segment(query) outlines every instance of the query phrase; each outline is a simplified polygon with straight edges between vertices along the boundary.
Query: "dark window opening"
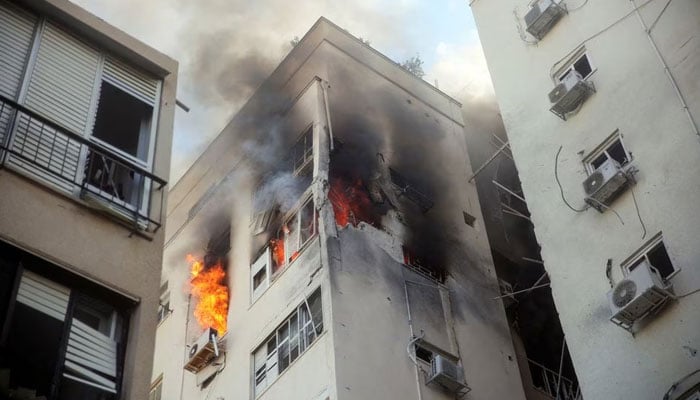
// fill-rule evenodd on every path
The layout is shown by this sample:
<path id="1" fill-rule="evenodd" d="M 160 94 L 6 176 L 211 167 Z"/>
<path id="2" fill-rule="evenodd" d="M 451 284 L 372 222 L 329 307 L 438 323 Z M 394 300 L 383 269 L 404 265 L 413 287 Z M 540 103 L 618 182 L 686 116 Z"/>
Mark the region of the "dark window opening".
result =
<path id="1" fill-rule="evenodd" d="M 432 362 L 433 356 L 433 352 L 422 347 L 416 344 L 415 349 L 416 358 L 425 362 L 429 364 Z"/>
<path id="2" fill-rule="evenodd" d="M 253 280 L 253 290 L 257 289 L 260 285 L 266 281 L 267 274 L 267 270 L 266 266 L 259 271 L 254 275 Z"/>
<path id="3" fill-rule="evenodd" d="M 584 54 L 569 66 L 564 73 L 560 76 L 559 81 L 563 81 L 572 71 L 576 71 L 582 77 L 580 78 L 585 78 L 593 72 L 592 67 L 588 58 L 586 54 Z"/>
<path id="4" fill-rule="evenodd" d="M 671 261 L 663 242 L 661 242 L 652 249 L 647 254 L 650 264 L 658 270 L 662 278 L 666 278 L 675 271 L 675 269 Z"/>
<path id="5" fill-rule="evenodd" d="M 591 162 L 591 166 L 595 169 L 599 168 L 608 160 L 608 156 L 604 153 L 597 157 Z"/>
<path id="6" fill-rule="evenodd" d="M 93 136 L 113 146 L 118 149 L 143 161 L 147 161 L 150 137 L 150 128 L 153 108 L 107 82 L 102 82 L 94 129 Z"/>
<path id="7" fill-rule="evenodd" d="M 617 139 L 612 145 L 607 148 L 607 152 L 610 157 L 616 161 L 622 166 L 630 162 L 624 147 L 620 139 Z"/>

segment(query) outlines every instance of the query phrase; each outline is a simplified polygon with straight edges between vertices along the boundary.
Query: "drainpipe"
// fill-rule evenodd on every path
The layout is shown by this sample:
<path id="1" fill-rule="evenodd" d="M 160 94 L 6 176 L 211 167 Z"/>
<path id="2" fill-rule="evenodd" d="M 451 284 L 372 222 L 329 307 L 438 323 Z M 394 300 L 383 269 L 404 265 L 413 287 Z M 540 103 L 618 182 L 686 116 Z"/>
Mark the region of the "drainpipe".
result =
<path id="1" fill-rule="evenodd" d="M 663 66 L 664 70 L 676 93 L 681 103 L 682 107 L 695 134 L 700 138 L 700 132 L 696 123 L 689 109 L 686 101 L 677 83 L 653 38 L 649 29 L 642 17 L 635 0 L 630 0 L 633 6 L 639 21 L 642 26 L 653 49 L 656 55 Z"/>
<path id="2" fill-rule="evenodd" d="M 326 120 L 330 138 L 330 150 L 333 151 L 334 149 L 334 145 L 333 132 L 330 114 L 327 90 L 330 85 L 327 81 L 323 80 L 321 82 L 321 87 L 323 92 L 324 104 L 325 108 Z"/>
<path id="3" fill-rule="evenodd" d="M 402 276 L 404 283 L 404 289 L 409 329 L 410 336 L 412 341 L 415 340 L 413 324 L 410 307 L 407 286 L 407 282 L 403 268 L 401 267 Z M 422 400 L 422 394 L 420 380 L 419 368 L 417 364 L 414 365 L 415 371 L 416 384 L 417 394 L 417 399 Z"/>

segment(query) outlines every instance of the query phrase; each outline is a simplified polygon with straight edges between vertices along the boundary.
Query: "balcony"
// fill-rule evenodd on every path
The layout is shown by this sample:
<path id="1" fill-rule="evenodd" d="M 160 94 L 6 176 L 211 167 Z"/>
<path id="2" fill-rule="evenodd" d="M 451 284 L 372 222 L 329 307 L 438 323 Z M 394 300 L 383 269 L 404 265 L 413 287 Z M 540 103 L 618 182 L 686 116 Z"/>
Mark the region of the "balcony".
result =
<path id="1" fill-rule="evenodd" d="M 131 228 L 133 232 L 146 232 L 155 233 L 162 225 L 166 181 L 151 173 L 138 163 L 101 144 L 70 131 L 5 97 L 0 95 L 0 168 L 7 168 L 32 178 L 66 195 L 79 198 L 86 204 L 114 218 Z"/>
<path id="2" fill-rule="evenodd" d="M 532 360 L 528 359 L 528 365 L 532 378 L 532 384 L 534 388 L 543 394 L 543 398 L 549 399 L 566 400 L 584 400 L 577 384 L 570 379 L 559 375 L 558 373 Z"/>

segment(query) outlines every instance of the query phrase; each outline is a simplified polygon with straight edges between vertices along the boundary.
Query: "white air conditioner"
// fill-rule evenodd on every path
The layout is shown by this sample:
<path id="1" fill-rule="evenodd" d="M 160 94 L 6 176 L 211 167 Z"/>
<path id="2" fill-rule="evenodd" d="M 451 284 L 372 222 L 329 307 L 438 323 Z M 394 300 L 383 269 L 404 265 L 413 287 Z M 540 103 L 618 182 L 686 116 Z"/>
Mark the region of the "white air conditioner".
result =
<path id="1" fill-rule="evenodd" d="M 539 0 L 532 5 L 532 7 L 525 16 L 526 31 L 539 40 L 552 28 L 565 12 L 564 8 L 556 3 L 552 0 Z"/>
<path id="2" fill-rule="evenodd" d="M 665 285 L 658 271 L 646 261 L 642 261 L 619 282 L 609 291 L 607 296 L 612 314 L 610 320 L 624 328 L 630 330 L 635 322 L 645 317 L 660 307 L 669 299 L 673 297 L 670 291 L 670 286 Z"/>
<path id="3" fill-rule="evenodd" d="M 212 328 L 208 328 L 190 347 L 189 354 L 189 359 L 184 369 L 191 372 L 196 373 L 198 372 L 208 365 L 211 361 L 219 355 L 218 342 L 218 335 L 216 330 Z"/>
<path id="4" fill-rule="evenodd" d="M 577 110 L 578 108 L 595 90 L 592 84 L 583 79 L 580 73 L 574 70 L 572 70 L 563 77 L 561 81 L 549 94 L 549 99 L 552 104 L 550 111 L 565 120 L 567 115 Z"/>
<path id="5" fill-rule="evenodd" d="M 633 176 L 620 167 L 619 163 L 612 159 L 608 159 L 587 178 L 583 183 L 584 190 L 586 194 L 585 202 L 601 212 L 604 212 L 610 205 L 615 198 L 634 182 Z"/>
<path id="6" fill-rule="evenodd" d="M 459 393 L 467 388 L 464 378 L 464 373 L 463 368 L 456 363 L 441 355 L 436 354 L 433 358 L 431 364 L 431 374 L 426 384 L 436 383 L 445 389 L 453 393 Z"/>

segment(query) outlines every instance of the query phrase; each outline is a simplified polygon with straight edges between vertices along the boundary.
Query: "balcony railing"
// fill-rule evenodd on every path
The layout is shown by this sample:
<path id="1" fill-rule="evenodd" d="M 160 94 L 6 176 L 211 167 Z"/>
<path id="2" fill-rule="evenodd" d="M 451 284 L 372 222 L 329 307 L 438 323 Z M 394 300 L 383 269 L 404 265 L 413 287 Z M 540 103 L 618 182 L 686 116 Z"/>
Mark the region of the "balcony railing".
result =
<path id="1" fill-rule="evenodd" d="M 128 224 L 135 231 L 155 232 L 161 227 L 165 194 L 164 188 L 167 182 L 135 163 L 109 149 L 70 131 L 0 94 L 0 168 L 7 167 L 37 180 L 65 194 L 79 197 L 88 203 Z"/>
<path id="2" fill-rule="evenodd" d="M 532 384 L 535 388 L 544 393 L 553 399 L 560 400 L 583 400 L 580 389 L 572 380 L 562 376 L 560 377 L 558 373 L 532 360 L 528 359 L 528 363 L 532 379 Z"/>

